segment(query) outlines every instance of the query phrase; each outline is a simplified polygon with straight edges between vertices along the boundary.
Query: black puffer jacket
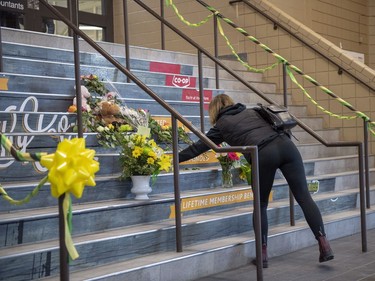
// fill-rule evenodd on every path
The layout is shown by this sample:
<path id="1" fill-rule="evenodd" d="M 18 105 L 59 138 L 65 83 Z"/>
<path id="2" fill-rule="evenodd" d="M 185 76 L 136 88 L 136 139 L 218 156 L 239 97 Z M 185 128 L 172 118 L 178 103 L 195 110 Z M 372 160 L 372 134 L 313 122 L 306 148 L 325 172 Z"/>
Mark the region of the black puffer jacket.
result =
<path id="1" fill-rule="evenodd" d="M 232 106 L 226 107 L 219 112 L 218 118 L 216 124 L 207 132 L 206 136 L 212 140 L 215 144 L 219 144 L 225 142 L 231 146 L 250 146 L 257 145 L 259 150 L 260 148 L 271 140 L 277 137 L 278 133 L 253 109 L 248 109 L 242 104 L 239 103 Z M 197 142 L 185 149 L 179 153 L 179 162 L 183 162 L 195 157 L 208 150 L 209 150 L 209 147 L 201 141 L 197 141 Z M 245 155 L 247 159 L 249 155 Z"/>

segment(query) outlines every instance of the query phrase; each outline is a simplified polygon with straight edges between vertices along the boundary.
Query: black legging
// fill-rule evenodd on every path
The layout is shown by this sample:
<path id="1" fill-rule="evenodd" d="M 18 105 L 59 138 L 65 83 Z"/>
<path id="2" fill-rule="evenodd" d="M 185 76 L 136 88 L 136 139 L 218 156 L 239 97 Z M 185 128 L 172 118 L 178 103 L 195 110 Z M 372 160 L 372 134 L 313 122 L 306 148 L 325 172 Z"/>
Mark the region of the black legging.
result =
<path id="1" fill-rule="evenodd" d="M 281 135 L 263 147 L 259 152 L 259 174 L 260 194 L 261 216 L 261 221 L 262 243 L 267 245 L 268 229 L 267 209 L 269 197 L 272 188 L 275 175 L 277 169 L 280 169 L 286 180 L 294 197 L 304 213 L 305 218 L 315 237 L 322 235 L 325 235 L 323 223 L 321 214 L 316 204 L 313 200 L 308 190 L 304 168 L 301 156 L 298 150 L 292 141 L 285 135 Z"/>

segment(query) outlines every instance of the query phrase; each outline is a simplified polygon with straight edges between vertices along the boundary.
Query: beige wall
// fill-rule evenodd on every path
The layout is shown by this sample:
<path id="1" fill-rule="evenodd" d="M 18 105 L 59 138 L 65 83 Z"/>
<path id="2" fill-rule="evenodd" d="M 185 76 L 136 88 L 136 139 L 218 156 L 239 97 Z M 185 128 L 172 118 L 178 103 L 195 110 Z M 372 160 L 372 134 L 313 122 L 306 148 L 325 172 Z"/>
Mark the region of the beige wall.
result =
<path id="1" fill-rule="evenodd" d="M 363 53 L 365 54 L 366 63 L 369 64 L 369 32 L 373 29 L 370 25 L 370 19 L 375 15 L 368 6 L 375 6 L 374 1 L 368 0 L 340 0 L 336 1 L 316 0 L 295 1 L 268 0 L 270 2 L 313 30 L 338 46 L 342 46 L 343 49 Z"/>
<path id="2" fill-rule="evenodd" d="M 236 24 L 311 77 L 359 110 L 375 120 L 375 113 L 371 113 L 375 105 L 374 93 L 345 73 L 338 75 L 338 66 L 325 60 L 319 53 L 327 55 L 343 68 L 375 87 L 375 72 L 371 69 L 342 54 L 339 43 L 344 49 L 365 54 L 366 63 L 371 66 L 375 66 L 375 52 L 373 47 L 375 43 L 375 1 L 371 0 L 254 0 L 260 9 L 279 21 L 295 34 L 304 39 L 307 43 L 316 47 L 319 52 L 315 52 L 280 28 L 274 29 L 273 23 L 253 11 L 243 4 L 229 5 L 228 1 L 216 0 L 205 0 Z M 131 45 L 135 45 L 153 48 L 160 48 L 160 23 L 138 7 L 136 3 L 130 2 L 128 7 L 130 14 L 129 18 L 130 26 L 129 36 Z M 344 140 L 361 140 L 363 135 L 362 119 L 349 120 L 331 117 L 320 109 L 294 84 L 289 80 L 289 90 L 294 104 L 306 104 L 309 114 L 323 117 L 327 127 L 341 127 Z M 223 22 L 223 29 L 237 53 L 247 53 L 249 65 L 258 68 L 267 67 L 276 61 L 274 56 L 270 54 Z M 213 49 L 213 20 L 198 28 L 188 27 L 179 20 L 171 8 L 165 8 L 165 18 L 211 53 Z M 311 98 L 327 111 L 338 115 L 354 116 L 350 110 L 305 79 L 301 75 L 295 74 L 299 82 L 307 91 Z M 181 14 L 191 22 L 197 23 L 211 13 L 202 6 L 190 0 L 174 0 Z M 196 49 L 183 41 L 166 27 L 166 49 L 176 51 L 196 53 Z M 115 33 L 119 43 L 123 42 L 122 0 L 114 0 L 117 5 L 115 12 Z M 280 93 L 282 84 L 281 67 L 264 73 L 265 81 L 275 83 Z M 224 39 L 219 35 L 219 55 L 226 55 L 231 53 Z M 160 12 L 159 1 L 149 0 L 144 2 L 153 7 L 155 11 Z M 372 151 L 375 151 L 375 142 L 372 140 Z"/>
<path id="3" fill-rule="evenodd" d="M 369 58 L 368 65 L 374 69 L 375 69 L 375 1 L 372 0 L 368 0 L 368 9 L 369 13 L 368 18 L 368 38 L 369 50 L 368 54 Z"/>

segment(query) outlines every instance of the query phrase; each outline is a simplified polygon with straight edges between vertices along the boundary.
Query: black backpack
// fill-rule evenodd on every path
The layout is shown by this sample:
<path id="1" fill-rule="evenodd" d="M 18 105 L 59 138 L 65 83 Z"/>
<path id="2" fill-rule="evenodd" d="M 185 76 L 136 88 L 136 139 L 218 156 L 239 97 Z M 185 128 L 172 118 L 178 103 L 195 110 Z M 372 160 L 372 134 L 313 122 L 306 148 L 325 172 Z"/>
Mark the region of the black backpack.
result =
<path id="1" fill-rule="evenodd" d="M 273 104 L 269 105 L 263 105 L 259 103 L 258 104 L 259 107 L 254 108 L 262 117 L 265 120 L 269 123 L 270 123 L 273 128 L 278 131 L 285 131 L 289 132 L 289 130 L 296 126 L 297 122 L 285 107 Z"/>

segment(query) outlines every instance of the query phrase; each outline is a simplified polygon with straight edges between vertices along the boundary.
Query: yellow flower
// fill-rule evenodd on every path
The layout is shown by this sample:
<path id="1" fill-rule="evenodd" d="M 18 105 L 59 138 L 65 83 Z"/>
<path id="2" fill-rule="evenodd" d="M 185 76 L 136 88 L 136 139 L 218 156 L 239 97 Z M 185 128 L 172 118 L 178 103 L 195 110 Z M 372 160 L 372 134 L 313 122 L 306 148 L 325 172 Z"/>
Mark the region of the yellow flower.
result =
<path id="1" fill-rule="evenodd" d="M 154 164 L 155 161 L 154 158 L 150 157 L 147 159 L 147 164 L 152 164 L 150 165 Z"/>
<path id="2" fill-rule="evenodd" d="M 135 146 L 133 151 L 132 154 L 133 157 L 137 158 L 142 155 L 143 149 L 141 147 L 137 146 Z"/>
<path id="3" fill-rule="evenodd" d="M 153 146 L 151 147 L 156 147 L 157 146 L 156 142 L 152 139 L 148 141 L 149 145 Z"/>
<path id="4" fill-rule="evenodd" d="M 107 127 L 112 130 L 114 129 L 114 125 L 112 124 L 108 124 Z"/>
<path id="5" fill-rule="evenodd" d="M 124 138 L 122 145 L 122 151 L 120 155 L 120 161 L 122 168 L 122 177 L 125 178 L 129 177 L 135 174 L 150 175 L 158 175 L 162 170 L 169 171 L 171 164 L 171 157 L 164 155 L 163 149 L 156 144 L 154 140 L 149 139 L 147 136 L 136 134 L 132 134 Z"/>
<path id="6" fill-rule="evenodd" d="M 148 156 L 154 158 L 152 159 L 157 159 L 157 154 L 153 151 L 149 151 L 148 154 Z"/>
<path id="7" fill-rule="evenodd" d="M 171 157 L 167 155 L 162 155 L 160 159 L 159 166 L 160 164 L 160 170 L 162 170 L 169 171 L 169 170 L 171 166 Z"/>

